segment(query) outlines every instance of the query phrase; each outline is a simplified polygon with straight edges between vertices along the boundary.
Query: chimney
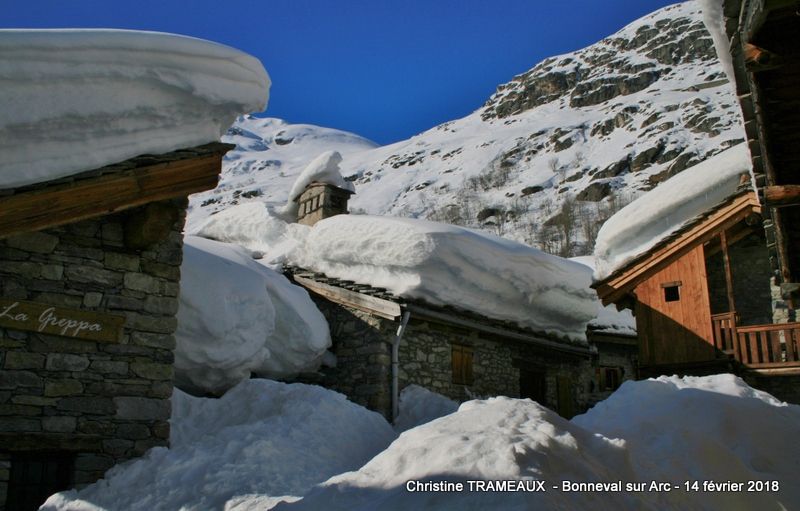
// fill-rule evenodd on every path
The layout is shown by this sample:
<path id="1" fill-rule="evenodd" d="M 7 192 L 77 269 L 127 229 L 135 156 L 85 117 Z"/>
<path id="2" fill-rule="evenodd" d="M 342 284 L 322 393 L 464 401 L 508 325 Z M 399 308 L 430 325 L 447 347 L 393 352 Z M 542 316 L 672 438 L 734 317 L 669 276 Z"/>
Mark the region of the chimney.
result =
<path id="1" fill-rule="evenodd" d="M 327 183 L 314 181 L 309 184 L 297 199 L 299 207 L 297 217 L 297 222 L 301 224 L 312 226 L 320 220 L 341 214 L 348 214 L 348 198 L 354 193 Z"/>

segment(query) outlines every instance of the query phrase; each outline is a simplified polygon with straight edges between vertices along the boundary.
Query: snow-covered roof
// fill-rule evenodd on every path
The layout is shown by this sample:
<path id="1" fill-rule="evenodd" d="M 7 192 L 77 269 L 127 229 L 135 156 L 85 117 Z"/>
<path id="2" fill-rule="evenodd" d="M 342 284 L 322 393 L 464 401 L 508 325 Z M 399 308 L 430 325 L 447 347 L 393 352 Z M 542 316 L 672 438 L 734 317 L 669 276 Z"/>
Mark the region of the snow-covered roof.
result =
<path id="1" fill-rule="evenodd" d="M 614 304 L 605 306 L 598 300 L 596 317 L 588 323 L 587 328 L 592 331 L 598 333 L 628 336 L 637 336 L 636 322 L 632 313 L 629 309 L 618 310 Z M 592 273 L 594 268 L 594 256 L 578 256 L 569 259 L 585 266 L 587 273 Z"/>
<path id="2" fill-rule="evenodd" d="M 597 236 L 595 246 L 595 268 L 594 278 L 599 281 L 607 278 L 675 233 L 698 217 L 737 193 L 743 174 L 749 174 L 751 167 L 750 155 L 746 144 L 739 144 L 716 155 L 678 174 L 627 205 L 604 223 Z"/>
<path id="3" fill-rule="evenodd" d="M 258 59 L 232 48 L 204 40 L 171 34 L 125 30 L 67 29 L 63 30 L 0 30 L 0 79 L 3 83 L 3 92 L 0 96 L 0 188 L 12 188 L 59 178 L 121 161 L 143 154 L 157 154 L 217 141 L 239 114 L 264 110 L 271 81 Z"/>
<path id="4" fill-rule="evenodd" d="M 496 236 L 456 226 L 416 219 L 359 215 L 339 215 L 321 221 L 308 231 L 304 243 L 289 255 L 289 262 L 326 275 L 386 289 L 394 295 L 422 300 L 433 305 L 451 305 L 495 319 L 511 321 L 523 327 L 581 342 L 585 340 L 586 323 L 596 316 L 596 297 L 589 287 L 591 279 L 584 266 Z"/>

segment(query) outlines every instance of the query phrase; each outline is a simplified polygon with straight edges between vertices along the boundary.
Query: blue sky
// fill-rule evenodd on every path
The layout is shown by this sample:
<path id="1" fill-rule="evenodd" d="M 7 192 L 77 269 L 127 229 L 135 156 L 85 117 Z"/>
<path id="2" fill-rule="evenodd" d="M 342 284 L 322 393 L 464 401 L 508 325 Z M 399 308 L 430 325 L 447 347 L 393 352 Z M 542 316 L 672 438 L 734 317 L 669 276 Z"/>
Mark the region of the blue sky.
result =
<path id="1" fill-rule="evenodd" d="M 293 123 L 310 123 L 352 131 L 383 144 L 400 140 L 446 121 L 461 117 L 478 108 L 498 86 L 547 57 L 577 49 L 599 40 L 645 14 L 675 2 L 660 0 L 512 0 L 502 1 L 474 0 L 355 0 L 339 1 L 307 0 L 103 0 L 0 0 L 0 28 L 100 27 L 155 30 L 184 34 L 220 42 L 241 49 L 261 59 L 274 83 L 266 115 L 283 118 Z"/>

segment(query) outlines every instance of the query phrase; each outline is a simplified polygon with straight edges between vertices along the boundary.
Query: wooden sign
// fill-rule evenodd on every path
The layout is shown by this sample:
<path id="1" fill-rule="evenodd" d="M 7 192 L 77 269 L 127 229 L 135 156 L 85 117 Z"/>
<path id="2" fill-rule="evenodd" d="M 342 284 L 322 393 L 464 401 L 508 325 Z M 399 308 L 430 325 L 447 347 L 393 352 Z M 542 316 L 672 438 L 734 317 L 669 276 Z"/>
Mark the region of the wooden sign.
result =
<path id="1" fill-rule="evenodd" d="M 125 316 L 106 314 L 63 308 L 41 303 L 0 299 L 0 326 L 20 330 L 105 342 L 120 342 Z"/>

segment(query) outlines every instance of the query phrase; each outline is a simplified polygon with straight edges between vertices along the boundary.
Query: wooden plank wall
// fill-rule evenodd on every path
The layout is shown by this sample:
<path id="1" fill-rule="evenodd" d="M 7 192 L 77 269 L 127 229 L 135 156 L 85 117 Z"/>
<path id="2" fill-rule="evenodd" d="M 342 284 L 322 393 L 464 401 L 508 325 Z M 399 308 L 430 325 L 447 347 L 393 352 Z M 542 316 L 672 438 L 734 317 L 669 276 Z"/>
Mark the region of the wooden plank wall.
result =
<path id="1" fill-rule="evenodd" d="M 713 336 L 703 245 L 700 245 L 635 288 L 637 300 L 636 318 L 640 344 L 640 366 L 704 361 L 714 359 Z M 662 284 L 681 281 L 679 301 L 665 302 Z"/>

